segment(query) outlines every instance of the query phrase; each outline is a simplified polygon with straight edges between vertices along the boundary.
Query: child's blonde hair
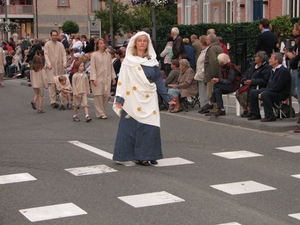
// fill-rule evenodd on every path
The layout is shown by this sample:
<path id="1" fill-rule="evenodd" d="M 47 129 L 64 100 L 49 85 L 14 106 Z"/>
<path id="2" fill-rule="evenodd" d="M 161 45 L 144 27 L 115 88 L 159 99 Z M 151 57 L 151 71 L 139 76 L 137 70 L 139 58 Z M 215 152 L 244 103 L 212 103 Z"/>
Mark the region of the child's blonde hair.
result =
<path id="1" fill-rule="evenodd" d="M 60 83 L 66 80 L 67 78 L 65 76 L 61 75 L 61 77 L 60 75 L 58 79 Z"/>

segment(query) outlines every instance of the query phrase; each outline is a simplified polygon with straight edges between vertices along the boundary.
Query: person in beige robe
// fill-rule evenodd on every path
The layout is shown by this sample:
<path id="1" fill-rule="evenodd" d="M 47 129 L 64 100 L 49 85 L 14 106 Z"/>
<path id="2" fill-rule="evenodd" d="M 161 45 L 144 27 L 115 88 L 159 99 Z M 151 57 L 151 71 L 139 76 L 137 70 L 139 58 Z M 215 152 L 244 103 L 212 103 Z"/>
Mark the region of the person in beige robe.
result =
<path id="1" fill-rule="evenodd" d="M 99 38 L 96 43 L 96 51 L 92 54 L 91 58 L 90 79 L 91 83 L 91 87 L 94 98 L 94 102 L 96 117 L 102 119 L 107 119 L 107 116 L 105 114 L 105 108 L 109 100 L 110 96 L 111 84 L 115 84 L 116 75 L 114 71 L 111 59 L 111 55 L 105 51 L 106 47 L 104 39 Z"/>
<path id="2" fill-rule="evenodd" d="M 56 88 L 55 84 L 54 77 L 55 76 L 63 75 L 67 64 L 67 60 L 66 53 L 65 49 L 63 45 L 60 41 L 57 41 L 58 37 L 58 33 L 55 29 L 50 32 L 51 37 L 51 41 L 46 42 L 44 49 L 46 71 L 47 79 L 49 86 L 48 90 L 49 90 L 50 103 L 53 108 L 57 108 L 59 106 L 56 102 Z"/>
<path id="3" fill-rule="evenodd" d="M 6 65 L 6 61 L 5 57 L 4 52 L 1 48 L 0 50 L 0 86 L 2 86 L 3 88 L 4 84 L 3 85 L 4 76 L 5 72 L 4 67 Z"/>

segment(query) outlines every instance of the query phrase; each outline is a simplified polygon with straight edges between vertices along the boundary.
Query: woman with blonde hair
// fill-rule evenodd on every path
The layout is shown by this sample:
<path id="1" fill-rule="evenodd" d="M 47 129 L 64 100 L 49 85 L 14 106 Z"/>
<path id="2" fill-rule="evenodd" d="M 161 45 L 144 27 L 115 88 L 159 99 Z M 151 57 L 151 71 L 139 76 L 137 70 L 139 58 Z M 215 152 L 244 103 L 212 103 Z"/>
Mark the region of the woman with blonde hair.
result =
<path id="1" fill-rule="evenodd" d="M 109 100 L 110 96 L 111 84 L 115 84 L 115 80 L 116 76 L 112 63 L 111 59 L 111 55 L 106 50 L 106 44 L 104 39 L 100 38 L 96 42 L 96 51 L 92 54 L 91 58 L 90 77 L 91 87 L 94 98 L 94 102 L 96 117 L 102 119 L 107 119 L 105 112 L 105 108 Z"/>

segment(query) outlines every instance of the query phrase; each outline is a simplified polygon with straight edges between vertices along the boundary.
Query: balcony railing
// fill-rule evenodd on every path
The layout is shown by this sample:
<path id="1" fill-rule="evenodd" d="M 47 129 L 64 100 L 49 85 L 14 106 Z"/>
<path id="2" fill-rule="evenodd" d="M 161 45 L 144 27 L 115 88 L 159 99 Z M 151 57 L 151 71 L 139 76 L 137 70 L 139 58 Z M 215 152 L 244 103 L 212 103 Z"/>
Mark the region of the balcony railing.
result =
<path id="1" fill-rule="evenodd" d="M 33 15 L 34 13 L 33 5 L 7 5 L 7 12 L 9 14 L 22 14 Z M 0 14 L 5 14 L 5 9 L 6 7 L 4 6 L 0 6 Z"/>

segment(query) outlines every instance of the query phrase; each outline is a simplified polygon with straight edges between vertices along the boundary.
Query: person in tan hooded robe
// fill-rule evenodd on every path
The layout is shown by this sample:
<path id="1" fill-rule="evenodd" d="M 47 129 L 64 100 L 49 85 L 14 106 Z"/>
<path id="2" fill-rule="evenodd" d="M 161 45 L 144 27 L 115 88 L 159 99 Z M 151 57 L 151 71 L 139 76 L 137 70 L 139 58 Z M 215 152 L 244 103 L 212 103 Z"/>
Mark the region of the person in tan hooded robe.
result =
<path id="1" fill-rule="evenodd" d="M 91 58 L 90 79 L 91 83 L 91 87 L 94 98 L 94 102 L 96 117 L 102 119 L 107 119 L 107 116 L 105 114 L 105 108 L 109 100 L 110 96 L 111 84 L 115 84 L 116 75 L 112 64 L 111 57 L 110 53 L 106 51 L 106 47 L 104 39 L 100 38 L 95 42 L 96 50 L 92 55 Z"/>
<path id="2" fill-rule="evenodd" d="M 50 32 L 51 37 L 51 41 L 46 42 L 46 43 L 44 47 L 44 51 L 47 80 L 49 85 L 49 89 L 48 87 L 49 92 L 50 102 L 53 108 L 55 108 L 59 106 L 56 102 L 56 88 L 54 78 L 54 76 L 58 76 L 64 74 L 64 68 L 66 68 L 67 61 L 65 48 L 61 42 L 57 41 L 58 37 L 58 33 L 55 29 Z"/>
<path id="3" fill-rule="evenodd" d="M 0 86 L 2 86 L 3 88 L 4 84 L 3 83 L 5 71 L 4 70 L 4 66 L 6 65 L 6 61 L 5 56 L 3 50 L 0 50 Z"/>

